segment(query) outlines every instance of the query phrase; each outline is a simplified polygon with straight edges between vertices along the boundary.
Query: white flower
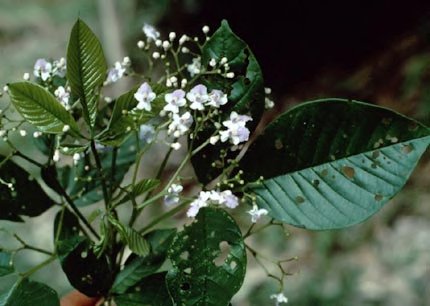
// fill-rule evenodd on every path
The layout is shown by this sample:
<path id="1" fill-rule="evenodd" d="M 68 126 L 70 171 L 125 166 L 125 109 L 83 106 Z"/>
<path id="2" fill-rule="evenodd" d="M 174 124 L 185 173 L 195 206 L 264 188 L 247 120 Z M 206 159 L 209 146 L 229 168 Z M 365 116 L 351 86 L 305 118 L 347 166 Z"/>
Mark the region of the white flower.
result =
<path id="1" fill-rule="evenodd" d="M 189 208 L 187 212 L 187 216 L 190 217 L 195 217 L 198 213 L 200 209 L 200 208 L 208 206 L 209 205 L 205 202 L 199 199 L 197 199 L 191 203 Z"/>
<path id="2" fill-rule="evenodd" d="M 222 204 L 227 207 L 232 209 L 236 208 L 239 204 L 239 201 L 237 197 L 233 194 L 231 190 L 225 190 L 220 193 L 222 200 L 221 204 Z"/>
<path id="3" fill-rule="evenodd" d="M 219 141 L 220 137 L 221 136 L 216 135 L 211 137 L 210 138 L 210 144 L 214 145 Z"/>
<path id="4" fill-rule="evenodd" d="M 123 66 L 118 60 L 115 64 L 114 68 L 111 68 L 108 72 L 108 74 L 107 79 L 105 83 L 108 84 L 114 83 L 116 82 L 123 77 L 126 70 Z"/>
<path id="5" fill-rule="evenodd" d="M 139 133 L 139 139 L 146 144 L 150 143 L 154 140 L 155 136 L 155 131 L 152 125 L 146 124 L 144 124 L 140 126 Z"/>
<path id="6" fill-rule="evenodd" d="M 167 206 L 171 206 L 177 204 L 179 201 L 180 200 L 179 195 L 183 190 L 183 186 L 179 184 L 173 184 L 168 188 L 167 192 L 169 193 L 164 197 L 164 204 Z"/>
<path id="7" fill-rule="evenodd" d="M 270 299 L 275 299 L 275 305 L 278 306 L 282 303 L 288 303 L 288 300 L 283 293 L 278 293 L 280 294 L 272 294 L 270 297 Z"/>
<path id="8" fill-rule="evenodd" d="M 253 205 L 253 208 L 247 212 L 251 215 L 251 220 L 254 224 L 255 223 L 263 216 L 268 214 L 268 211 L 265 209 L 260 209 L 256 206 L 258 205 Z"/>
<path id="9" fill-rule="evenodd" d="M 65 77 L 67 68 L 66 61 L 66 59 L 62 57 L 59 60 L 55 60 L 53 63 L 54 68 L 53 70 L 55 75 L 56 75 L 62 78 Z"/>
<path id="10" fill-rule="evenodd" d="M 165 101 L 168 103 L 164 106 L 163 110 L 167 112 L 171 112 L 175 114 L 179 112 L 179 107 L 185 106 L 186 102 L 185 95 L 185 91 L 181 90 L 182 89 L 178 89 L 170 93 L 165 95 Z"/>
<path id="11" fill-rule="evenodd" d="M 192 63 L 187 66 L 187 69 L 191 76 L 192 77 L 193 77 L 201 72 L 201 58 L 199 57 L 195 57 L 197 58 L 193 58 Z"/>
<path id="12" fill-rule="evenodd" d="M 151 111 L 151 102 L 155 99 L 156 95 L 152 90 L 151 86 L 146 82 L 145 81 L 138 89 L 134 95 L 134 98 L 139 102 L 136 107 L 137 109 L 141 110 L 143 109 L 147 111 Z"/>
<path id="13" fill-rule="evenodd" d="M 220 132 L 220 138 L 223 143 L 230 139 L 231 144 L 237 145 L 242 142 L 247 141 L 249 138 L 250 131 L 245 126 L 247 122 L 252 120 L 251 116 L 244 115 L 240 115 L 233 111 L 230 115 L 230 120 L 223 121 L 223 125 L 228 129 Z"/>
<path id="14" fill-rule="evenodd" d="M 220 90 L 217 90 L 215 89 L 210 92 L 208 97 L 209 97 L 207 104 L 216 108 L 218 108 L 223 105 L 224 105 L 228 102 L 227 95 Z"/>
<path id="15" fill-rule="evenodd" d="M 67 110 L 70 108 L 69 103 L 70 96 L 70 92 L 63 87 L 64 86 L 59 86 L 54 92 L 54 94 L 60 102 L 66 109 Z"/>
<path id="16" fill-rule="evenodd" d="M 147 37 L 149 41 L 151 40 L 155 41 L 156 40 L 160 37 L 160 34 L 152 25 L 145 23 L 142 29 L 142 30 Z"/>
<path id="17" fill-rule="evenodd" d="M 40 78 L 44 81 L 45 81 L 49 78 L 51 73 L 52 73 L 52 64 L 44 59 L 38 59 L 35 63 L 33 72 L 35 76 Z"/>
<path id="18" fill-rule="evenodd" d="M 174 113 L 172 117 L 172 122 L 169 124 L 168 129 L 168 134 L 173 134 L 174 137 L 179 137 L 187 132 L 191 126 L 193 122 L 193 118 L 189 112 L 187 112 L 180 116 L 179 115 Z"/>
<path id="19" fill-rule="evenodd" d="M 204 110 L 204 103 L 208 102 L 209 97 L 207 93 L 207 89 L 205 85 L 199 84 L 192 88 L 191 90 L 186 96 L 189 101 L 193 103 L 190 104 L 190 108 L 194 110 Z"/>

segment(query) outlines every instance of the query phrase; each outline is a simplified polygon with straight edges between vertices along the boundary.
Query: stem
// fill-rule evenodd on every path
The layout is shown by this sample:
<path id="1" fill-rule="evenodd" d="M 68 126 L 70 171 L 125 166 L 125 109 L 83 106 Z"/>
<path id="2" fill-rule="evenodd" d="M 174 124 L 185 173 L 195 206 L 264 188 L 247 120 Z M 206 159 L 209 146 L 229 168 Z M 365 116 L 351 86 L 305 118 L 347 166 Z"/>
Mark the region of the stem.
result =
<path id="1" fill-rule="evenodd" d="M 36 266 L 25 272 L 20 274 L 21 276 L 21 277 L 25 278 L 33 274 L 39 270 L 43 268 L 48 265 L 56 259 L 56 257 L 57 256 L 53 255 L 46 260 Z"/>
<path id="2" fill-rule="evenodd" d="M 174 215 L 188 205 L 191 201 L 191 199 L 180 204 L 172 209 L 161 215 L 155 219 L 150 223 L 138 231 L 140 234 L 144 233 L 153 227 L 157 224 L 166 219 Z"/>
<path id="3" fill-rule="evenodd" d="M 111 175 L 110 182 L 111 180 L 110 191 L 110 197 L 112 197 L 114 186 L 113 182 L 114 182 L 116 166 L 117 157 L 118 149 L 119 148 L 115 147 L 114 146 L 113 151 L 111 165 Z"/>
<path id="4" fill-rule="evenodd" d="M 105 206 L 108 211 L 109 209 L 109 197 L 107 189 L 106 181 L 104 176 L 100 158 L 96 149 L 94 140 L 92 138 L 91 143 L 91 149 L 94 156 L 98 173 L 101 179 L 102 189 L 103 195 L 105 202 Z"/>
<path id="5" fill-rule="evenodd" d="M 52 256 L 56 254 L 55 253 L 39 248 L 28 244 L 20 237 L 16 234 L 14 234 L 14 237 L 22 244 L 23 248 L 23 249 L 27 249 L 31 250 L 48 255 Z"/>
<path id="6" fill-rule="evenodd" d="M 35 160 L 29 157 L 18 151 L 16 151 L 14 155 L 18 156 L 26 160 L 34 165 L 39 167 L 42 168 L 45 166 Z"/>

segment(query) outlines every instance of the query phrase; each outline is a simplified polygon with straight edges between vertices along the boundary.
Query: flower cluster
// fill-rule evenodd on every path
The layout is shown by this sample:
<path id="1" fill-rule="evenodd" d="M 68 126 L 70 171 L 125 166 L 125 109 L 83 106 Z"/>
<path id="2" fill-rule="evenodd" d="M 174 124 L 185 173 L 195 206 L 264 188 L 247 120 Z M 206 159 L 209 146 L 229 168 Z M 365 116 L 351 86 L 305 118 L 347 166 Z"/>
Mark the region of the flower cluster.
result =
<path id="1" fill-rule="evenodd" d="M 270 298 L 275 300 L 275 306 L 279 306 L 282 303 L 288 303 L 288 299 L 283 293 L 279 293 L 277 294 L 272 294 L 270 297 Z"/>
<path id="2" fill-rule="evenodd" d="M 62 78 L 66 75 L 66 62 L 65 58 L 61 58 L 52 62 L 47 61 L 46 59 L 41 58 L 36 60 L 35 65 L 34 63 L 33 73 L 36 78 L 40 78 L 44 82 L 53 76 L 58 76 Z M 25 74 L 23 78 L 29 80 L 29 75 Z"/>
<path id="3" fill-rule="evenodd" d="M 127 72 L 131 65 L 131 61 L 129 57 L 124 57 L 122 61 L 122 62 L 117 61 L 111 69 L 109 69 L 108 73 L 107 78 L 104 84 L 107 85 L 111 84 L 116 82 L 125 76 Z"/>
<path id="4" fill-rule="evenodd" d="M 209 206 L 210 204 L 224 206 L 231 209 L 235 208 L 239 205 L 239 201 L 237 197 L 233 194 L 231 190 L 217 191 L 211 190 L 213 191 L 201 191 L 198 196 L 197 199 L 192 202 L 187 212 L 187 217 L 194 217 L 199 213 L 200 208 Z"/>

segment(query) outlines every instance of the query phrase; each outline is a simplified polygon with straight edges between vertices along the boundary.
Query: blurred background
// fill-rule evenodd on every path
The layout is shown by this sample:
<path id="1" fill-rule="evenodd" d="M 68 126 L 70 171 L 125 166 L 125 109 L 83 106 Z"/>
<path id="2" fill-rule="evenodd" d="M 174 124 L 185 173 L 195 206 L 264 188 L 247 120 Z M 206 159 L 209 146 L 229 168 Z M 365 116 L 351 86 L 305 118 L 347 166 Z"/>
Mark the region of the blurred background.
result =
<path id="1" fill-rule="evenodd" d="M 101 39 L 110 65 L 126 56 L 130 56 L 136 70 L 141 71 L 137 40 L 144 38 L 141 29 L 144 22 L 155 24 L 165 37 L 171 31 L 193 35 L 200 34 L 202 26 L 207 24 L 214 31 L 222 19 L 227 19 L 235 32 L 248 43 L 262 66 L 267 86 L 272 88 L 276 106 L 266 117 L 266 121 L 299 102 L 326 97 L 340 97 L 366 101 L 391 108 L 430 124 L 430 1 L 343 1 L 291 0 L 287 1 L 199 0 L 0 0 L 0 88 L 8 82 L 20 80 L 25 72 L 31 73 L 35 60 L 42 57 L 55 59 L 65 56 L 70 29 L 78 16 L 86 21 Z M 404 190 L 369 221 L 342 231 L 310 232 L 290 227 L 267 229 L 254 238 L 253 244 L 266 255 L 282 258 L 298 256 L 298 260 L 284 266 L 292 275 L 287 277 L 285 293 L 289 300 L 289 305 L 314 306 L 319 305 L 430 305 L 430 157 L 428 152 L 421 161 Z M 246 283 L 233 302 L 234 306 L 269 305 L 268 296 L 276 290 L 276 283 L 265 276 L 264 272 L 250 257 Z M 48 212 L 25 226 L 1 221 L 0 227 L 16 230 L 30 241 L 36 241 L 38 245 L 52 247 L 51 234 L 54 212 Z M 35 275 L 37 279 L 47 282 L 61 294 L 70 290 L 70 286 L 56 265 Z M 24 271 L 42 259 L 33 253 L 21 254 L 19 269 Z M 0 281 L 0 292 L 13 280 L 7 278 Z M 7 235 L 0 233 L 0 244 L 11 243 Z"/>

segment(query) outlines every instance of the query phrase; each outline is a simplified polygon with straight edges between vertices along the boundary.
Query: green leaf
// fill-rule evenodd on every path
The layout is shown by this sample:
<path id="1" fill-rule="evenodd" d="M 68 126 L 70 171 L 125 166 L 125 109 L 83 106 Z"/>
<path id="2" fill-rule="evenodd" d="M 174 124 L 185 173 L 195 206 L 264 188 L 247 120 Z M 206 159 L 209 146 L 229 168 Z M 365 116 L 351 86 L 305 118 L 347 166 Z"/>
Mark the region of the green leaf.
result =
<path id="1" fill-rule="evenodd" d="M 120 199 L 116 205 L 122 204 L 126 202 L 136 198 L 146 192 L 152 191 L 154 189 L 160 184 L 160 181 L 156 179 L 142 179 L 141 181 L 136 184 L 135 185 L 131 190 L 130 192 L 126 194 L 123 198 Z M 130 184 L 129 188 L 133 187 Z"/>
<path id="2" fill-rule="evenodd" d="M 110 216 L 108 217 L 109 221 L 116 229 L 119 233 L 123 242 L 125 242 L 132 252 L 136 254 L 141 256 L 145 256 L 149 254 L 150 250 L 150 246 L 146 240 L 142 235 L 132 228 L 122 224 L 117 220 Z"/>
<path id="3" fill-rule="evenodd" d="M 253 143 L 239 164 L 247 181 L 254 181 L 261 176 L 265 177 L 262 184 L 251 184 L 250 189 L 256 194 L 258 207 L 267 209 L 273 218 L 296 226 L 317 230 L 343 228 L 361 222 L 374 214 L 396 194 L 401 190 L 417 163 L 419 159 L 430 143 L 430 130 L 417 122 L 385 108 L 359 102 L 340 99 L 327 99 L 302 104 L 283 114 L 266 128 L 263 134 Z"/>
<path id="4" fill-rule="evenodd" d="M 41 214 L 53 206 L 53 202 L 45 193 L 35 179 L 29 176 L 31 175 L 10 160 L 5 160 L 5 158 L 0 156 L 0 220 L 22 221 L 21 216 L 35 217 Z M 10 189 L 7 184 L 12 184 Z"/>
<path id="5" fill-rule="evenodd" d="M 207 76 L 203 76 L 196 82 L 201 82 L 207 85 L 209 90 L 214 89 L 219 89 L 228 94 L 228 103 L 222 107 L 223 112 L 222 121 L 226 119 L 233 110 L 240 114 L 248 114 L 254 119 L 246 125 L 251 132 L 255 129 L 264 111 L 264 83 L 261 69 L 254 55 L 246 43 L 234 34 L 226 21 L 223 21 L 220 27 L 205 44 L 202 51 L 202 65 L 208 67 L 209 62 L 213 57 L 218 62 L 224 57 L 228 58 L 228 63 L 230 67 L 230 71 L 235 73 L 235 77 L 230 79 L 217 75 Z M 219 162 L 222 149 L 228 152 L 226 159 L 234 159 L 240 150 L 233 152 L 229 149 L 232 145 L 228 143 L 222 143 L 220 142 L 215 145 L 208 146 L 197 154 L 193 156 L 191 160 L 198 179 L 204 184 L 208 183 L 222 173 L 224 166 Z M 193 148 L 197 148 L 213 134 L 215 128 L 211 122 L 208 122 L 204 130 L 198 133 L 193 143 Z M 212 167 L 213 163 L 221 165 L 218 167 Z"/>
<path id="6" fill-rule="evenodd" d="M 176 230 L 174 229 L 163 229 L 152 231 L 143 237 L 147 240 L 151 247 L 151 253 L 143 257 L 139 257 L 135 255 L 131 255 L 127 261 L 123 270 L 117 275 L 112 288 L 112 293 L 122 294 L 131 290 L 128 289 L 139 283 L 143 283 L 142 279 L 157 271 L 165 261 L 168 248 L 170 245 Z"/>
<path id="7" fill-rule="evenodd" d="M 21 82 L 17 83 L 8 84 L 11 100 L 15 107 L 25 120 L 37 127 L 42 132 L 55 134 L 62 133 L 65 125 L 69 126 L 72 133 L 76 135 L 80 135 L 79 129 L 76 122 L 71 115 L 60 103 L 54 96 L 45 89 L 39 85 L 27 82 Z"/>
<path id="8" fill-rule="evenodd" d="M 177 234 L 170 248 L 168 255 L 174 267 L 168 273 L 166 279 L 168 289 L 176 305 L 187 305 L 224 306 L 228 305 L 231 299 L 241 286 L 245 275 L 246 267 L 246 252 L 241 232 L 234 220 L 224 210 L 212 208 L 202 208 L 193 223 Z M 228 248 L 228 254 L 223 254 L 220 248 L 224 246 Z"/>
<path id="9" fill-rule="evenodd" d="M 53 234 L 54 242 L 56 242 L 56 246 L 60 246 L 59 254 L 66 254 L 71 251 L 66 246 L 66 250 L 61 250 L 64 249 L 63 242 L 64 242 L 77 236 L 79 236 L 80 230 L 80 226 L 78 218 L 72 213 L 69 210 L 65 209 L 58 212 L 55 218 L 54 223 L 54 230 Z"/>
<path id="10" fill-rule="evenodd" d="M 165 280 L 166 272 L 154 274 L 143 279 L 134 287 L 130 290 L 123 294 L 115 297 L 114 299 L 117 306 L 172 306 L 174 305 L 171 300 L 171 298 L 166 288 Z"/>
<path id="11" fill-rule="evenodd" d="M 56 292 L 51 288 L 41 283 L 32 281 L 26 278 L 19 280 L 11 289 L 8 293 L 5 294 L 0 297 L 0 306 L 32 306 L 36 305 L 51 306 L 60 306 L 59 298 Z"/>
<path id="12" fill-rule="evenodd" d="M 74 200 L 77 206 L 86 206 L 97 202 L 103 199 L 100 180 L 96 169 L 90 166 L 87 158 L 81 158 L 76 166 L 66 166 L 58 169 L 58 176 L 62 185 L 66 189 L 68 193 Z M 100 149 L 99 154 L 106 178 L 109 178 L 108 185 L 112 185 L 115 187 L 120 184 L 131 165 L 135 162 L 137 147 L 135 138 L 131 137 L 118 148 L 115 171 L 113 176 L 113 180 L 109 179 L 112 177 L 112 159 L 114 155 L 112 148 Z"/>
<path id="13" fill-rule="evenodd" d="M 59 254 L 62 268 L 66 275 L 71 285 L 76 289 L 88 296 L 92 297 L 105 295 L 109 290 L 113 281 L 113 273 L 110 267 L 109 260 L 105 255 L 97 256 L 94 251 L 94 244 L 87 239 L 81 236 L 75 236 L 64 241 L 57 245 L 57 249 Z"/>
<path id="14" fill-rule="evenodd" d="M 96 120 L 99 94 L 99 89 L 102 85 L 106 76 L 107 66 L 101 45 L 98 39 L 88 26 L 82 20 L 78 19 L 71 31 L 67 53 L 67 78 L 70 84 L 72 95 L 78 98 L 82 106 L 85 120 L 92 128 Z"/>
<path id="15" fill-rule="evenodd" d="M 2 251 L 0 248 L 0 277 L 8 275 L 14 273 L 15 270 L 13 265 L 12 258 L 12 254 L 9 252 Z"/>
<path id="16" fill-rule="evenodd" d="M 133 97 L 140 85 L 136 86 L 132 89 L 118 98 L 115 102 L 108 128 L 98 137 L 99 141 L 103 144 L 117 146 L 121 144 L 129 135 L 130 130 L 138 130 L 141 124 L 143 124 L 156 117 L 163 108 L 165 104 L 164 97 L 167 88 L 160 84 L 150 84 L 153 91 L 156 95 L 156 97 L 151 103 L 151 111 L 141 110 L 136 110 L 135 108 L 139 102 Z"/>

